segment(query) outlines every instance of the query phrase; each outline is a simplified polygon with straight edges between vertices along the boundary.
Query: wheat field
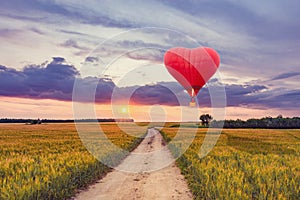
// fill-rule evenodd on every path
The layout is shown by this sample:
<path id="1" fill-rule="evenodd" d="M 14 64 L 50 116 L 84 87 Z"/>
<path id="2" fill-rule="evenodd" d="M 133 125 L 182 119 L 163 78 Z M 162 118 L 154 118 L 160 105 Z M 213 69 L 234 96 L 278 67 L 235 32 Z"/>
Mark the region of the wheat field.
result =
<path id="1" fill-rule="evenodd" d="M 208 129 L 199 129 L 192 144 L 184 154 L 177 160 L 177 164 L 185 176 L 192 191 L 196 199 L 300 199 L 300 130 L 253 129 L 224 129 L 216 145 L 210 153 L 204 158 L 199 158 L 199 151 L 206 133 Z M 165 139 L 169 141 L 175 136 L 178 129 L 169 127 L 162 130 Z M 193 128 L 185 128 L 183 132 L 183 138 L 194 132 Z M 171 150 L 176 154 L 176 149 L 180 148 L 180 142 L 171 146 Z"/>
<path id="2" fill-rule="evenodd" d="M 195 138 L 190 146 L 176 162 L 186 179 L 195 199 L 300 199 L 300 130 L 294 129 L 287 130 L 265 129 L 224 129 L 215 147 L 206 157 L 200 158 L 200 148 L 207 131 L 204 127 L 197 130 L 196 126 L 191 127 L 187 125 L 182 128 L 181 137 L 168 147 L 175 155 L 181 147 L 180 143 L 196 132 Z M 64 199 L 72 197 L 76 192 L 108 173 L 110 169 L 92 156 L 81 142 L 74 124 L 44 124 L 40 125 L 0 124 L 0 199 Z M 130 135 L 125 133 L 114 123 L 101 123 L 100 125 L 109 140 L 118 146 L 129 151 L 133 149 L 139 144 L 148 127 L 146 123 L 136 127 L 132 122 L 123 124 Z M 167 125 L 160 131 L 167 142 L 176 136 L 178 127 Z M 110 152 L 107 148 L 106 154 L 116 166 L 126 155 Z"/>
<path id="3" fill-rule="evenodd" d="M 109 169 L 90 154 L 82 143 L 75 128 L 74 124 L 50 124 L 34 125 L 12 124 L 0 124 L 0 131 L 0 199 L 6 200 L 13 199 L 64 199 L 73 196 L 79 188 L 83 188 L 107 173 Z M 137 128 L 131 124 L 125 125 L 131 131 L 131 135 L 126 134 L 120 130 L 115 123 L 105 123 L 100 125 L 106 135 L 114 144 L 118 145 L 124 149 L 131 150 L 137 146 L 141 140 L 139 137 L 145 134 L 147 127 L 141 126 Z M 118 152 L 112 152 L 108 155 L 117 164 L 127 155 L 116 155 Z"/>

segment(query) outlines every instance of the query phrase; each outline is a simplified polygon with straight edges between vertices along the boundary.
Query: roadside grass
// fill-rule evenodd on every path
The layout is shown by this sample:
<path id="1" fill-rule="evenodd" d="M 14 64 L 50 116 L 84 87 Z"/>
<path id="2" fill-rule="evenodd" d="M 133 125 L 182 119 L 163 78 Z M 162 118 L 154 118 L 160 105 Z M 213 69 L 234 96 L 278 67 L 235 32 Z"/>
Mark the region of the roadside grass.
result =
<path id="1" fill-rule="evenodd" d="M 74 124 L 52 124 L 32 125 L 10 124 L 0 124 L 0 199 L 6 200 L 15 199 L 65 199 L 74 195 L 78 189 L 83 188 L 94 181 L 105 175 L 110 169 L 95 158 L 88 152 L 82 143 L 75 128 Z M 126 134 L 114 123 L 104 123 L 100 125 L 109 140 L 118 146 L 129 151 L 133 150 L 139 143 L 142 139 L 142 136 L 146 133 L 147 127 L 143 126 L 137 127 L 129 123 L 126 125 L 128 129 L 132 129 L 130 136 Z M 126 155 L 115 152 L 109 152 L 108 148 L 108 154 L 102 155 L 109 158 L 114 164 L 118 164 Z M 100 146 L 102 141 L 97 141 Z"/>
<path id="2" fill-rule="evenodd" d="M 184 154 L 177 160 L 177 164 L 186 178 L 190 188 L 194 195 L 195 199 L 300 199 L 300 130 L 296 130 L 290 129 L 286 130 L 282 129 L 278 130 L 274 129 L 224 129 L 214 149 L 204 158 L 199 158 L 199 151 L 206 133 L 207 129 L 198 129 L 197 133 L 193 142 Z M 177 128 L 163 128 L 161 132 L 165 139 L 169 141 L 176 136 Z M 168 147 L 175 155 L 180 147 L 180 141 Z M 182 137 L 188 137 L 193 133 L 194 129 L 185 128 Z"/>

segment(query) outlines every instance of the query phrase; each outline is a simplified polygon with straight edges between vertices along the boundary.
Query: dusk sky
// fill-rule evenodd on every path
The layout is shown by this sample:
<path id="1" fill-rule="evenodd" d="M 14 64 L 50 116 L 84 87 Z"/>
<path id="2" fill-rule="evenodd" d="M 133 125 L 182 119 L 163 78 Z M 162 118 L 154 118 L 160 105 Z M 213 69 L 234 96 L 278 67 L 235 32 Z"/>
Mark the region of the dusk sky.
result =
<path id="1" fill-rule="evenodd" d="M 213 48 L 220 54 L 221 60 L 217 75 L 207 84 L 218 88 L 221 84 L 225 87 L 227 103 L 226 110 L 226 119 L 233 119 L 283 115 L 289 117 L 300 116 L 300 64 L 299 60 L 300 44 L 300 1 L 296 0 L 285 1 L 273 0 L 258 1 L 218 0 L 211 1 L 207 0 L 119 1 L 102 1 L 88 0 L 80 2 L 68 0 L 1 0 L 0 5 L 0 110 L 0 117 L 29 118 L 72 118 L 72 95 L 75 78 L 79 86 L 87 89 L 97 85 L 95 97 L 96 109 L 99 118 L 114 117 L 110 106 L 112 93 L 117 93 L 116 102 L 122 102 L 122 96 L 134 91 L 130 99 L 131 106 L 118 104 L 120 115 L 127 114 L 137 120 L 149 120 L 147 113 L 161 105 L 167 120 L 178 120 L 179 98 L 188 103 L 189 97 L 182 87 L 168 73 L 163 63 L 163 56 L 166 50 L 175 46 L 194 48 L 198 46 L 208 46 Z M 210 112 L 211 103 L 209 90 L 207 85 L 198 95 L 199 113 Z M 83 95 L 81 104 L 90 104 L 90 100 Z"/>

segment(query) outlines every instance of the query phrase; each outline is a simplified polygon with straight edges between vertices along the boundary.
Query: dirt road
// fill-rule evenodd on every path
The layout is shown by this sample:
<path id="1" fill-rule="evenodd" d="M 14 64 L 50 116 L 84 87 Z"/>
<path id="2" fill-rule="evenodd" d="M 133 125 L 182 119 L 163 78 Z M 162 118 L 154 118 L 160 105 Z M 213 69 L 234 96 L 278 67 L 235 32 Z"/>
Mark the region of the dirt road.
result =
<path id="1" fill-rule="evenodd" d="M 180 173 L 180 171 L 174 164 L 171 153 L 166 147 L 160 133 L 154 129 L 149 129 L 146 138 L 141 143 L 117 168 L 119 170 L 114 170 L 106 175 L 106 176 L 95 184 L 91 186 L 85 191 L 78 194 L 74 199 L 81 200 L 93 200 L 97 199 L 112 200 L 130 200 L 134 199 L 153 200 L 167 200 L 176 199 L 185 200 L 193 198 L 191 193 L 183 177 Z M 123 172 L 125 171 L 131 171 L 129 172 Z"/>

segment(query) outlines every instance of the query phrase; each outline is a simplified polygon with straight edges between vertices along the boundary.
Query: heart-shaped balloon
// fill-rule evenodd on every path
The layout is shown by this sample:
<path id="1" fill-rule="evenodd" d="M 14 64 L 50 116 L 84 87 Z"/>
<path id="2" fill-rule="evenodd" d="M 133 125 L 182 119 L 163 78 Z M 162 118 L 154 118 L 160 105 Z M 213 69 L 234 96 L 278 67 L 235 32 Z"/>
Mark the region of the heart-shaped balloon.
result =
<path id="1" fill-rule="evenodd" d="M 213 75 L 216 71 L 220 63 L 220 58 L 217 52 L 211 48 L 207 47 L 202 47 L 191 49 L 180 47 L 176 47 L 170 49 L 165 53 L 164 60 L 165 65 L 168 71 L 187 91 L 192 98 L 193 99 L 197 95 L 200 90 Z"/>

